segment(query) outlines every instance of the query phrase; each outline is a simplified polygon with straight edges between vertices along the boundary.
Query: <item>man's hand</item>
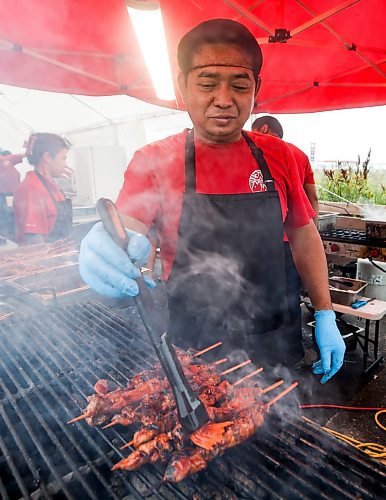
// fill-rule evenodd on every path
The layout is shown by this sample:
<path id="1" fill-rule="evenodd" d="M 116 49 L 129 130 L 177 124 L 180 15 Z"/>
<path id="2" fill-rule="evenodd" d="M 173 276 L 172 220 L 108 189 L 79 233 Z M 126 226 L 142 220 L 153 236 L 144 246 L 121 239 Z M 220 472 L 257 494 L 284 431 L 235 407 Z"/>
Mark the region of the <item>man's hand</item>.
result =
<path id="1" fill-rule="evenodd" d="M 315 327 L 315 333 L 316 341 L 320 351 L 321 359 L 313 364 L 313 374 L 324 374 L 321 380 L 322 385 L 323 384 L 333 377 L 341 367 L 343 365 L 345 349 L 345 344 L 343 339 L 336 324 L 335 318 L 335 314 L 333 310 L 321 310 L 315 312 L 315 318 L 316 322 Z"/>
<path id="2" fill-rule="evenodd" d="M 97 222 L 81 242 L 79 261 L 79 269 L 82 279 L 94 290 L 100 294 L 115 298 L 132 297 L 138 295 L 139 291 L 138 285 L 135 280 L 140 276 L 140 272 L 134 263 L 141 265 L 146 263 L 150 250 L 150 243 L 147 237 L 135 232 L 126 230 L 129 240 L 126 254 L 113 240 L 104 228 L 102 222 Z M 154 288 L 157 284 L 149 277 L 144 276 L 148 288 Z"/>

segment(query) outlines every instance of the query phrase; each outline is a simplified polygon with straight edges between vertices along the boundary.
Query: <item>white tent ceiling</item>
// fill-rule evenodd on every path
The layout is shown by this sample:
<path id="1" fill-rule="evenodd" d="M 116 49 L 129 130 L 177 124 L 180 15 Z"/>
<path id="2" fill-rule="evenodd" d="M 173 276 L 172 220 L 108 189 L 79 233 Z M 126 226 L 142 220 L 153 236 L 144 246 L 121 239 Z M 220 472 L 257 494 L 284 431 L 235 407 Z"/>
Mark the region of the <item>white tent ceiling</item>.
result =
<path id="1" fill-rule="evenodd" d="M 154 116 L 164 116 L 174 114 L 179 112 L 156 106 L 124 95 L 115 96 L 93 97 L 54 93 L 0 85 L 0 148 L 9 149 L 13 152 L 21 149 L 24 141 L 31 132 L 50 132 L 62 134 L 83 130 L 103 124 L 111 124 L 126 120 L 131 120 Z"/>

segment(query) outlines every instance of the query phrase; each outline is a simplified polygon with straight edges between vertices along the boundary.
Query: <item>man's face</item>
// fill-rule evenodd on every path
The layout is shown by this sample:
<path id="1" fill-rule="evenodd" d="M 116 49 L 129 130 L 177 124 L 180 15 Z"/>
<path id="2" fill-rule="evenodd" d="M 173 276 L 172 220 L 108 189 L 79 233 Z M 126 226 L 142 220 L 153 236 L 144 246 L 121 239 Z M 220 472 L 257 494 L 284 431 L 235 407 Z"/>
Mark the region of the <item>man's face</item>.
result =
<path id="1" fill-rule="evenodd" d="M 205 44 L 193 55 L 192 68 L 185 80 L 184 75 L 179 75 L 179 86 L 189 114 L 193 123 L 197 137 L 208 143 L 229 143 L 237 141 L 241 135 L 241 130 L 251 113 L 258 90 L 252 70 L 252 63 L 249 56 L 237 46 L 231 45 L 217 45 Z"/>

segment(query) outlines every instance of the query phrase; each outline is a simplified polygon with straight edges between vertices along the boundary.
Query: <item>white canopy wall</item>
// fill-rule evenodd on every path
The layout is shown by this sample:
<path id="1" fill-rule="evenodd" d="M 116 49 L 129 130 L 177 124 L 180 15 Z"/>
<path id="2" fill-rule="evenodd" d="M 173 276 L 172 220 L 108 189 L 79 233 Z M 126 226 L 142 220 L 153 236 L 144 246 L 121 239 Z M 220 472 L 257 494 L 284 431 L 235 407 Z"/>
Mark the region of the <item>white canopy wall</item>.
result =
<path id="1" fill-rule="evenodd" d="M 72 181 L 72 188 L 76 193 L 74 203 L 82 205 L 93 204 L 100 195 L 115 198 L 122 183 L 124 171 L 134 152 L 145 144 L 182 130 L 191 124 L 186 113 L 155 106 L 127 96 L 87 97 L 22 89 L 0 85 L 0 147 L 14 153 L 22 152 L 24 142 L 32 132 L 53 132 L 66 137 L 72 144 L 69 156 L 69 163 L 75 172 Z M 26 159 L 18 168 L 23 176 L 31 167 Z"/>

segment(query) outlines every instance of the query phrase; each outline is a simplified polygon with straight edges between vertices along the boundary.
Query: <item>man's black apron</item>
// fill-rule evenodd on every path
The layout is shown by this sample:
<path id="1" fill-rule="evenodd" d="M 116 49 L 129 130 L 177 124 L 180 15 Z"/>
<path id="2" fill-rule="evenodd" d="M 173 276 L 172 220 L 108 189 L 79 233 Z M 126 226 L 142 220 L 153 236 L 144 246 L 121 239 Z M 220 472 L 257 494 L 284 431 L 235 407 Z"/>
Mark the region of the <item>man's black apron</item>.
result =
<path id="1" fill-rule="evenodd" d="M 288 310 L 286 294 L 282 215 L 279 197 L 262 152 L 247 135 L 243 135 L 256 161 L 257 170 L 262 172 L 267 191 L 242 194 L 202 194 L 196 192 L 196 173 L 194 135 L 192 130 L 188 135 L 185 154 L 185 190 L 179 227 L 177 249 L 171 273 L 167 283 L 170 316 L 169 335 L 175 345 L 184 348 L 192 347 L 199 349 L 218 341 L 223 341 L 223 352 L 229 353 L 235 350 L 244 350 L 253 361 L 292 364 L 302 357 L 301 345 L 294 345 L 288 334 Z"/>
<path id="2" fill-rule="evenodd" d="M 43 176 L 35 170 L 36 174 L 43 184 L 48 192 L 55 206 L 57 211 L 57 215 L 55 223 L 53 228 L 46 238 L 46 242 L 53 242 L 67 237 L 70 235 L 72 228 L 72 204 L 71 199 L 67 198 L 61 201 L 57 201 L 54 196 L 49 185 Z"/>

